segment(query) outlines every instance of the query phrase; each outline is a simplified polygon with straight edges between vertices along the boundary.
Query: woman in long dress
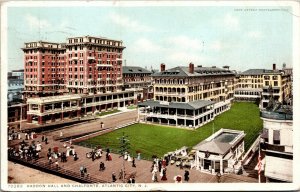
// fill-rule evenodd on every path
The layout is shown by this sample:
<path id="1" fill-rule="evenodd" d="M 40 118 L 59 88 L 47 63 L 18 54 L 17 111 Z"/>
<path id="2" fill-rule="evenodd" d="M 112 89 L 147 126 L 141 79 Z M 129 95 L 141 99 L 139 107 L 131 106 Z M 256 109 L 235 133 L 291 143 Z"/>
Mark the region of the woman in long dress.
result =
<path id="1" fill-rule="evenodd" d="M 167 181 L 166 172 L 166 168 L 163 168 L 162 171 L 163 176 L 162 176 L 161 180 L 165 181 L 166 179 Z"/>
<path id="2" fill-rule="evenodd" d="M 128 154 L 128 158 L 127 161 L 131 162 L 132 160 L 131 156 Z"/>

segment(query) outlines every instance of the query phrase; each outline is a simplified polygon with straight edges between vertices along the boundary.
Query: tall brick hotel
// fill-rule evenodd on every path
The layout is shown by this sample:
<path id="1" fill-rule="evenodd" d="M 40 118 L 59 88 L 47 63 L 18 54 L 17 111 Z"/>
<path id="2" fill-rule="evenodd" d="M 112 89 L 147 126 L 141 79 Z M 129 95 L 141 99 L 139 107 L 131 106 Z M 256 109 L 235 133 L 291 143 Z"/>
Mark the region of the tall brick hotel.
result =
<path id="1" fill-rule="evenodd" d="M 99 37 L 83 36 L 85 37 L 78 37 L 68 38 L 66 43 L 55 43 L 42 41 L 25 43 L 24 52 L 24 73 L 25 82 L 24 97 L 28 105 L 27 118 L 29 123 L 34 121 L 40 124 L 62 120 L 65 118 L 71 118 L 93 113 L 97 111 L 101 112 L 110 109 L 127 106 L 134 102 L 135 98 L 133 90 L 123 88 L 122 75 L 122 53 L 125 48 L 122 41 L 115 40 Z"/>

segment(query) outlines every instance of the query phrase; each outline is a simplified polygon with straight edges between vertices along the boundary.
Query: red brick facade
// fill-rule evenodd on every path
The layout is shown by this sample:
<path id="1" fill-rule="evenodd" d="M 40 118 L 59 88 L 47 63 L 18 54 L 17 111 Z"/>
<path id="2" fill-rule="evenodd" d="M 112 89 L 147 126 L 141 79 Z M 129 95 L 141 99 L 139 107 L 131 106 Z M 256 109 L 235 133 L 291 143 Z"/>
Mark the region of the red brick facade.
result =
<path id="1" fill-rule="evenodd" d="M 124 48 L 121 41 L 112 40 L 104 38 L 86 36 L 82 37 L 69 38 L 66 43 L 35 42 L 25 43 L 24 52 L 24 81 L 25 87 L 24 94 L 25 98 L 61 95 L 65 93 L 86 93 L 94 94 L 99 93 L 114 92 L 122 89 L 122 53 Z"/>

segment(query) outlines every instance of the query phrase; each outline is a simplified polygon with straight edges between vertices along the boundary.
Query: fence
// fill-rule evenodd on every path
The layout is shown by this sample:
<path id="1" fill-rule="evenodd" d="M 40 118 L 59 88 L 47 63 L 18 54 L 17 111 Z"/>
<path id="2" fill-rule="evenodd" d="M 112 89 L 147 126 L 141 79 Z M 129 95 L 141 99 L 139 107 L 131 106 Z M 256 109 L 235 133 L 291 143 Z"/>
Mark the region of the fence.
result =
<path id="1" fill-rule="evenodd" d="M 80 182 L 81 183 L 111 183 L 88 175 L 84 176 L 80 176 L 82 175 L 78 172 L 77 172 L 63 168 L 64 167 L 56 167 L 55 164 L 50 164 L 47 162 L 43 162 L 32 160 L 28 161 L 24 159 L 22 159 L 18 157 L 12 156 L 8 156 L 8 160 L 17 163 L 30 167 L 49 173 L 59 176 L 76 181 Z"/>

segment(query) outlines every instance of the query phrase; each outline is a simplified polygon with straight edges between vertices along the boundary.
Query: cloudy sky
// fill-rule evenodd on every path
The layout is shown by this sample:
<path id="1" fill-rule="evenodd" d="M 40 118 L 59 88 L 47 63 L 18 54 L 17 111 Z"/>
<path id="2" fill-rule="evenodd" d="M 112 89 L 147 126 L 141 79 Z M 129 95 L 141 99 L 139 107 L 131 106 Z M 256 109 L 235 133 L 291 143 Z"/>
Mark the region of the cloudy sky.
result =
<path id="1" fill-rule="evenodd" d="M 119 40 L 123 40 L 125 46 L 124 55 L 127 65 L 136 65 L 149 68 L 159 68 L 160 63 L 165 63 L 167 68 L 186 65 L 191 61 L 196 65 L 211 66 L 219 66 L 228 65 L 239 72 L 252 68 L 271 68 L 272 63 L 276 63 L 281 67 L 283 62 L 292 67 L 292 15 L 289 7 L 257 7 L 185 6 L 159 6 L 137 7 L 103 6 L 84 6 L 74 7 L 8 7 L 8 57 L 9 61 L 8 70 L 23 68 L 23 53 L 21 49 L 25 42 L 40 40 L 58 42 L 66 42 L 67 37 L 88 35 L 105 37 Z M 250 8 L 255 10 L 245 10 Z"/>

